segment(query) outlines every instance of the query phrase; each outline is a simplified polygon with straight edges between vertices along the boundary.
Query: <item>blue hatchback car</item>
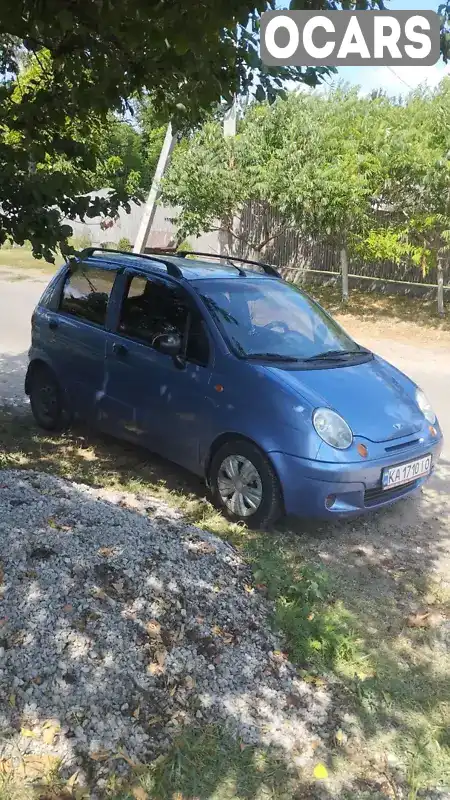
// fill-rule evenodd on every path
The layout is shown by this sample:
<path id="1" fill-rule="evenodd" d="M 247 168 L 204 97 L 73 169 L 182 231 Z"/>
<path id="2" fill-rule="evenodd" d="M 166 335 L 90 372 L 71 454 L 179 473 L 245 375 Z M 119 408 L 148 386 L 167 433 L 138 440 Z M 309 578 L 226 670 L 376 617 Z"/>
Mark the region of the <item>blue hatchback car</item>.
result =
<path id="1" fill-rule="evenodd" d="M 37 423 L 47 430 L 59 430 L 77 416 L 110 434 L 145 446 L 205 478 L 215 502 L 230 519 L 261 527 L 272 524 L 282 513 L 330 519 L 355 515 L 387 505 L 413 492 L 430 477 L 442 448 L 442 436 L 436 416 L 423 392 L 404 374 L 356 342 L 304 291 L 283 281 L 271 266 L 235 259 L 228 261 L 205 257 L 139 255 L 89 248 L 58 271 L 41 297 L 32 319 L 32 341 L 25 387 Z"/>

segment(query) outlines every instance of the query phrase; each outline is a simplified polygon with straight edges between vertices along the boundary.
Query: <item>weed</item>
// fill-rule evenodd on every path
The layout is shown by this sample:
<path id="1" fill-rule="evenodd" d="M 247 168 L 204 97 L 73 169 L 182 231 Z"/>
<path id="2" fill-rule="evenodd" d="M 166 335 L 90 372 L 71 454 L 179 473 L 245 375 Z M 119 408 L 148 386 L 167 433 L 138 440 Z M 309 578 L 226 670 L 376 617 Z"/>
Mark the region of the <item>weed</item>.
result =
<path id="1" fill-rule="evenodd" d="M 292 779 L 284 762 L 261 747 L 244 746 L 221 727 L 210 725 L 200 729 L 195 728 L 185 732 L 175 742 L 169 753 L 157 760 L 141 778 L 140 783 L 150 798 L 195 798 L 199 800 L 267 800 L 275 797 L 279 800 L 291 800 L 293 796 Z"/>
<path id="2" fill-rule="evenodd" d="M 328 574 L 323 568 L 288 559 L 281 546 L 276 548 L 273 541 L 268 546 L 263 544 L 251 555 L 256 543 L 247 544 L 247 553 L 253 562 L 255 583 L 265 585 L 269 599 L 273 600 L 275 605 L 274 624 L 284 635 L 290 657 L 298 665 L 323 669 L 335 668 L 342 663 L 350 664 L 356 669 L 355 665 L 363 660 L 359 642 L 352 627 L 352 615 L 334 597 Z"/>

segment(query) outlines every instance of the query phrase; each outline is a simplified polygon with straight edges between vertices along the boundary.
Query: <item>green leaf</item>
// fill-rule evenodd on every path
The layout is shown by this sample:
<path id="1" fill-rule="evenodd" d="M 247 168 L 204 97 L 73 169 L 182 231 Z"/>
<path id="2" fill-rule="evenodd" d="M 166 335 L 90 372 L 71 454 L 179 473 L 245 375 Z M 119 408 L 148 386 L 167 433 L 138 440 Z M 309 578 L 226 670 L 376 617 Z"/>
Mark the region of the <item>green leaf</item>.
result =
<path id="1" fill-rule="evenodd" d="M 255 95 L 256 100 L 259 102 L 264 102 L 266 98 L 266 93 L 260 83 L 256 88 Z"/>

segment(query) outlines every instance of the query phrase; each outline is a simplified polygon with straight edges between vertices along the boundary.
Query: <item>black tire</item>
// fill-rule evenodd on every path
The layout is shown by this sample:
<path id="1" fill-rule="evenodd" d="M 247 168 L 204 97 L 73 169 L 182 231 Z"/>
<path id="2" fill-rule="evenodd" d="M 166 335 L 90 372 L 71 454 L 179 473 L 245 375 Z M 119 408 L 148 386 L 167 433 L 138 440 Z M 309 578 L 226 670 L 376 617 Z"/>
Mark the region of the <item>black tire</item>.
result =
<path id="1" fill-rule="evenodd" d="M 28 387 L 31 409 L 36 422 L 43 429 L 49 431 L 59 431 L 64 429 L 68 424 L 68 415 L 64 406 L 63 395 L 61 388 L 54 374 L 50 368 L 43 365 L 34 368 L 31 373 L 28 380 Z"/>
<path id="2" fill-rule="evenodd" d="M 268 458 L 258 447 L 247 441 L 238 439 L 233 439 L 222 445 L 212 458 L 209 473 L 209 481 L 212 497 L 215 504 L 230 521 L 243 522 L 249 527 L 263 529 L 272 526 L 283 514 L 283 500 L 278 478 Z M 238 509 L 232 510 L 224 500 L 219 487 L 220 478 L 224 478 L 227 474 L 224 468 L 224 463 L 229 457 L 234 458 L 241 462 L 241 468 L 245 466 L 244 459 L 254 467 L 259 477 L 253 484 L 248 484 L 247 488 L 257 487 L 261 494 L 261 500 L 256 510 L 249 510 L 246 515 L 240 514 Z M 228 502 L 231 502 L 231 494 Z"/>

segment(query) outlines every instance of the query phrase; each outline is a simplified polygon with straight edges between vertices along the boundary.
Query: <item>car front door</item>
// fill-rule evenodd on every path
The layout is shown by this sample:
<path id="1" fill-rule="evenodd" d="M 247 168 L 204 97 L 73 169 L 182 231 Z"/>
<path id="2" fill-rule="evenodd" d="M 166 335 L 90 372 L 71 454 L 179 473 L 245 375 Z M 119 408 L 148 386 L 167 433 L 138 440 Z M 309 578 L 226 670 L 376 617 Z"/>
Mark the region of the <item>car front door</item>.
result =
<path id="1" fill-rule="evenodd" d="M 212 406 L 210 396 L 212 345 L 202 317 L 185 290 L 174 282 L 159 276 L 151 277 L 128 271 L 118 279 L 123 281 L 123 299 L 120 304 L 114 332 L 108 334 L 104 391 L 99 408 L 99 423 L 106 429 L 142 444 L 193 471 L 199 469 L 199 450 L 201 438 L 208 435 Z M 154 349 L 155 337 L 165 332 L 177 332 L 183 339 L 183 357 L 176 359 Z"/>

